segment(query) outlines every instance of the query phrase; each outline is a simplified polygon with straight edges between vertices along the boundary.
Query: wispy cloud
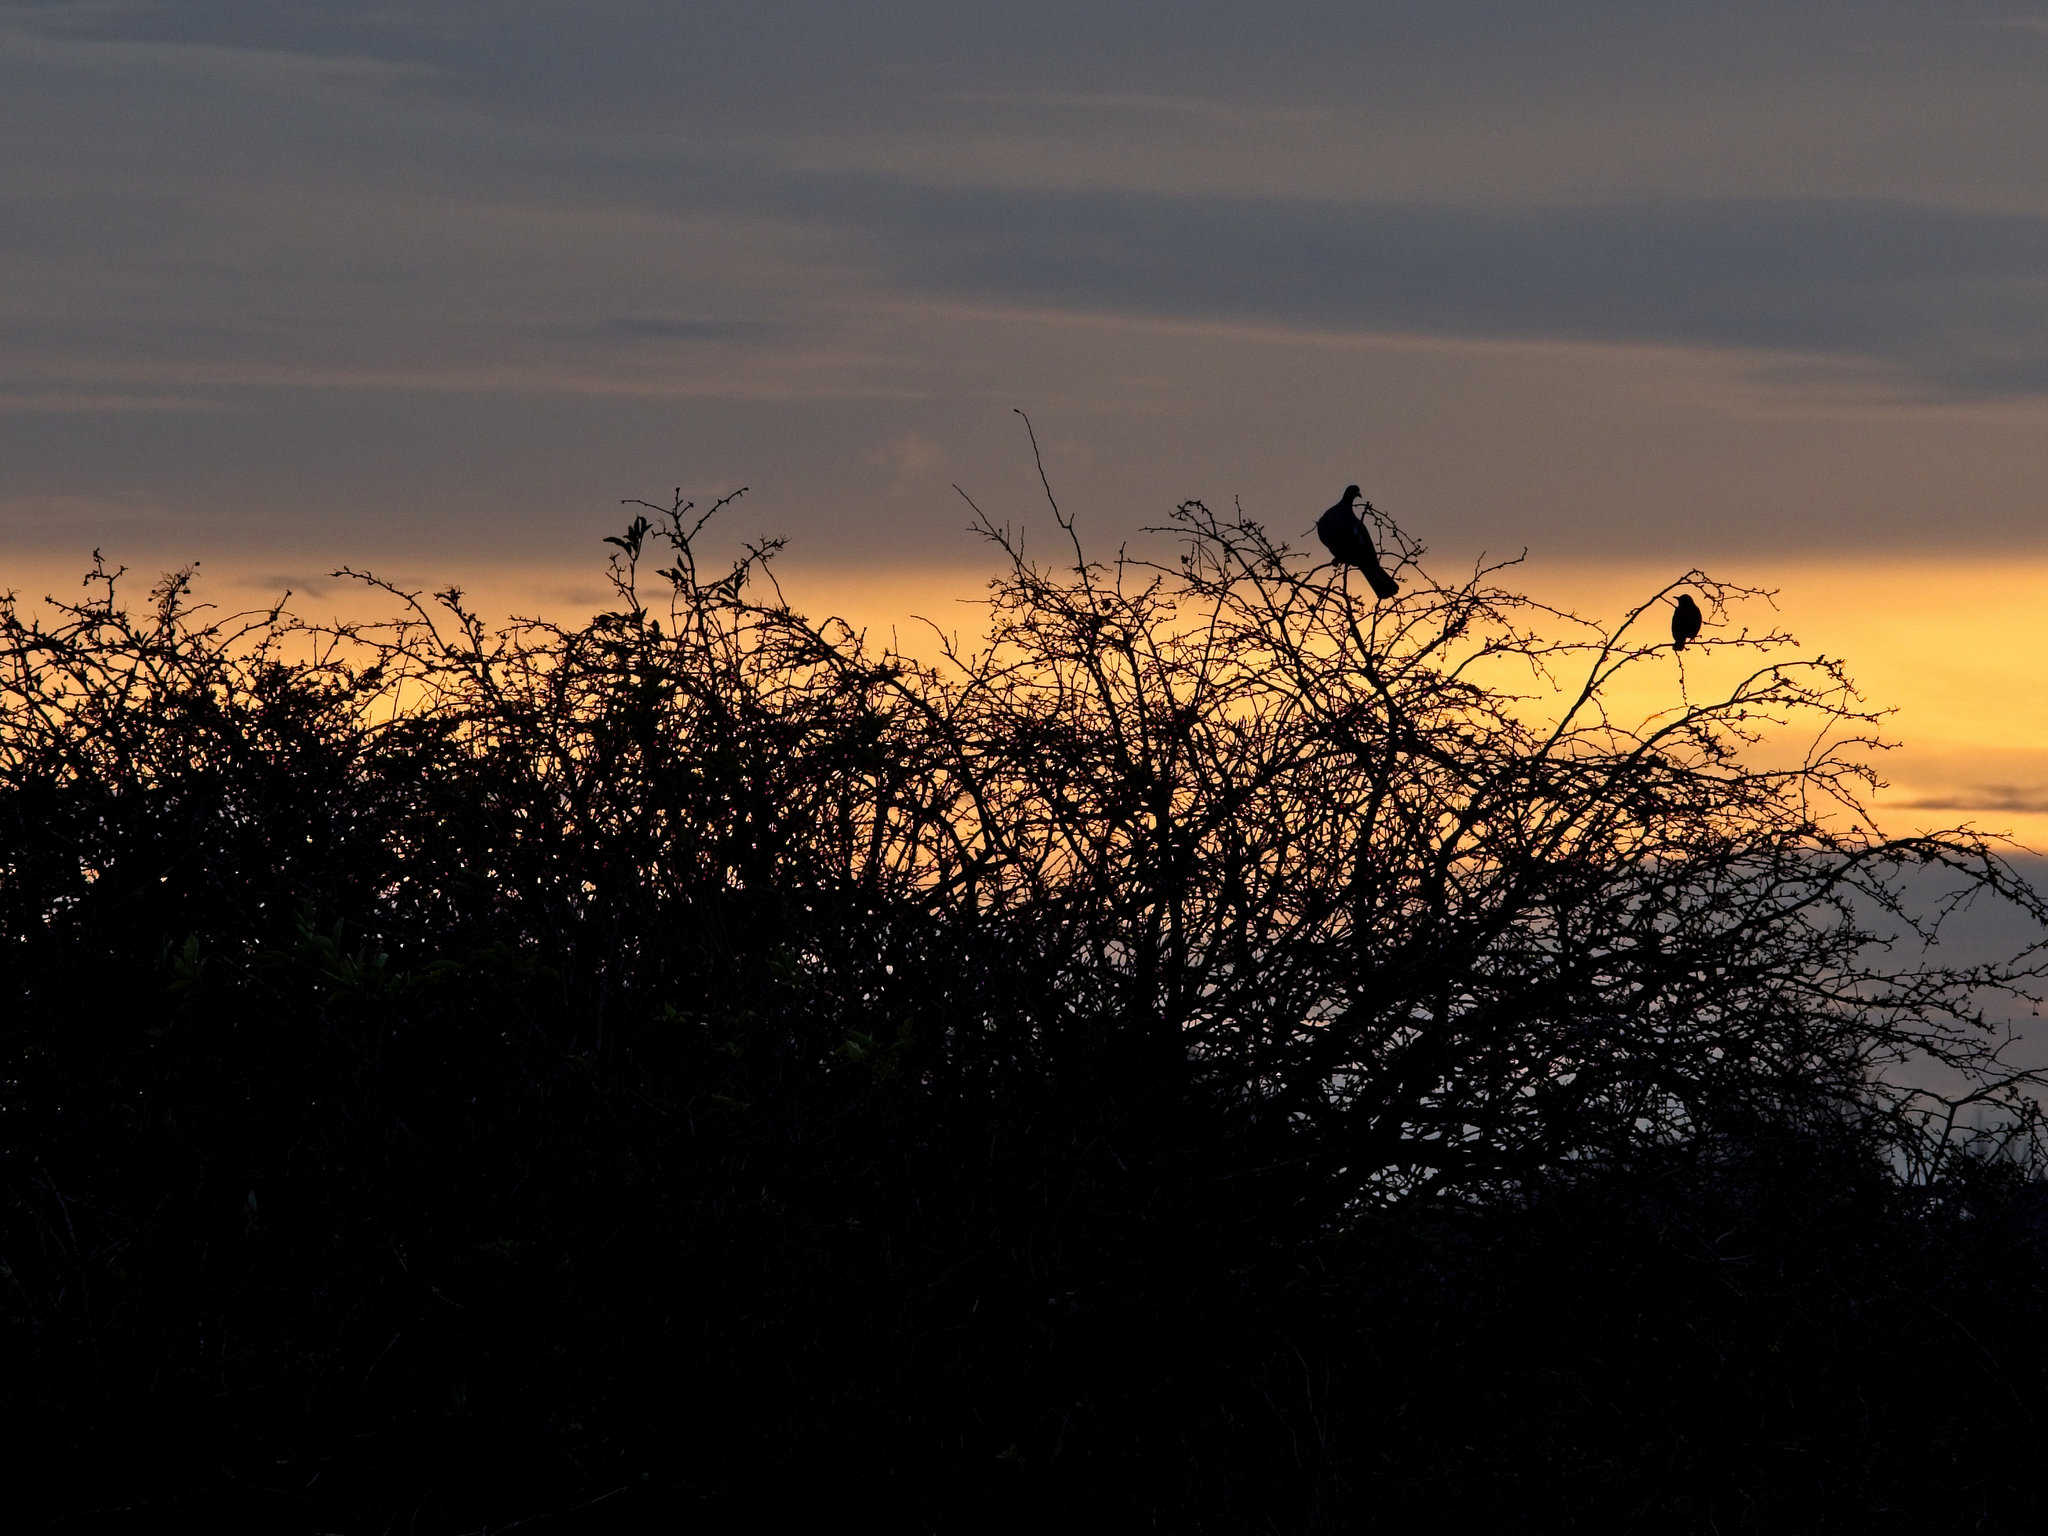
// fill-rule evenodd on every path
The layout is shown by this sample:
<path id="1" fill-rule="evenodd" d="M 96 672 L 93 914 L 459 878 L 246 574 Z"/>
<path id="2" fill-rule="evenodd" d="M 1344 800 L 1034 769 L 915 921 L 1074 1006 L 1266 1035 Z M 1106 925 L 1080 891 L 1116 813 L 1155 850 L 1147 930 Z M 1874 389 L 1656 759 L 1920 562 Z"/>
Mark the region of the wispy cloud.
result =
<path id="1" fill-rule="evenodd" d="M 985 91 L 946 91 L 940 99 L 972 104 L 1187 118 L 1234 126 L 1277 124 L 1296 125 L 1333 123 L 1338 116 L 1331 108 L 1310 106 L 1275 106 L 1202 97 L 1111 92 Z"/>
<path id="2" fill-rule="evenodd" d="M 2019 813 L 2048 813 L 2048 786 L 1991 785 L 1960 789 L 1924 797 L 1886 802 L 1887 808 L 1914 810 L 1969 811 Z"/>
<path id="3" fill-rule="evenodd" d="M 222 409 L 221 402 L 214 399 L 177 395 L 141 394 L 86 390 L 20 390 L 0 389 L 0 414 L 23 413 L 59 413 L 72 414 L 111 413 L 203 413 Z"/>
<path id="4" fill-rule="evenodd" d="M 762 341 L 785 334 L 786 327 L 764 320 L 737 320 L 651 315 L 623 315 L 611 317 L 606 323 L 607 330 L 625 336 L 703 342 L 746 343 Z"/>
<path id="5" fill-rule="evenodd" d="M 903 282 L 935 289 L 1088 310 L 1261 320 L 1314 328 L 1687 344 L 1876 361 L 1916 388 L 1952 395 L 2040 392 L 2048 380 L 2048 219 L 1850 200 L 1662 200 L 1518 210 L 1089 193 L 993 192 L 810 183 L 803 200 L 847 220 L 880 249 Z"/>

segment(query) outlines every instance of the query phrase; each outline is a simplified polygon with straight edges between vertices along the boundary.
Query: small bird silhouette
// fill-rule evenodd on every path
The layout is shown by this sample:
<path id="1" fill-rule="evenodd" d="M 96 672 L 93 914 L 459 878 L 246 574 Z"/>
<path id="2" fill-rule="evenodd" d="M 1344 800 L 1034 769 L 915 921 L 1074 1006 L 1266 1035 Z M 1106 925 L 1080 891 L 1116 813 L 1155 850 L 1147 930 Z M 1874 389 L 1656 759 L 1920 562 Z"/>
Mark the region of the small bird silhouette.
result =
<path id="1" fill-rule="evenodd" d="M 1364 523 L 1352 510 L 1352 504 L 1361 496 L 1360 487 L 1353 485 L 1347 487 L 1340 500 L 1320 517 L 1316 526 L 1319 538 L 1337 562 L 1354 566 L 1363 571 L 1378 598 L 1389 599 L 1399 592 L 1399 583 L 1384 570 Z"/>
<path id="2" fill-rule="evenodd" d="M 1683 651 L 1687 643 L 1698 636 L 1702 629 L 1703 615 L 1691 595 L 1681 593 L 1678 598 L 1671 622 L 1674 651 Z"/>

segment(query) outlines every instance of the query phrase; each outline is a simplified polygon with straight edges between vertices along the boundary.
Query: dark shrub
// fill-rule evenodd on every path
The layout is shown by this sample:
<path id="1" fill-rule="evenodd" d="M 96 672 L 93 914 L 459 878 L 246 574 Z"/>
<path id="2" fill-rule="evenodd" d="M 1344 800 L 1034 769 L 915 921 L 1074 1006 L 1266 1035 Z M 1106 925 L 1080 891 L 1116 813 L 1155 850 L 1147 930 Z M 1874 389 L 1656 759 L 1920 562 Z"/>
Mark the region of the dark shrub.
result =
<path id="1" fill-rule="evenodd" d="M 1182 507 L 1183 562 L 1010 566 L 979 647 L 918 663 L 760 598 L 770 546 L 709 577 L 683 503 L 613 539 L 618 603 L 588 625 L 487 631 L 459 602 L 396 593 L 390 625 L 316 629 L 278 613 L 212 620 L 174 576 L 136 618 L 101 568 L 76 606 L 0 612 L 0 991 L 7 1068 L 0 1242 L 12 1480 L 75 1528 L 182 1517 L 305 1530 L 468 1529 L 554 1515 L 564 1527 L 861 1509 L 944 1530 L 1083 1519 L 1119 1528 L 1870 1529 L 1888 1523 L 2022 1529 L 2037 1511 L 2024 1460 L 2045 1396 L 2033 1102 L 1980 1011 L 2030 970 L 1928 964 L 1908 877 L 2044 911 L 1989 844 L 1969 836 L 1884 840 L 1858 809 L 1869 722 L 1834 664 L 1780 660 L 1782 636 L 1694 642 L 1758 658 L 1733 692 L 1635 725 L 1608 712 L 1619 673 L 1669 662 L 1636 615 L 1606 632 L 1473 580 L 1437 586 L 1406 559 L 1407 597 L 1375 606 L 1245 523 Z M 1756 766 L 1756 734 L 1789 720 L 1815 745 L 1789 767 Z M 1746 594 L 1691 575 L 1717 613 Z"/>

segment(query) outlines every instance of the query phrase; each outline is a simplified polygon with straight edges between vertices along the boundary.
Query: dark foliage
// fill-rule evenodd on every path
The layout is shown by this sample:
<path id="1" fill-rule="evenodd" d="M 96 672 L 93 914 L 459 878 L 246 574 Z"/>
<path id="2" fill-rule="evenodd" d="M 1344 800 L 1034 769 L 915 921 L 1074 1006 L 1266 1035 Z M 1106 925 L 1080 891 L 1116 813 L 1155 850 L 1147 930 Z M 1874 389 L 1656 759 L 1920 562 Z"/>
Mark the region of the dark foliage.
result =
<path id="1" fill-rule="evenodd" d="M 99 569 L 75 606 L 0 610 L 0 1320 L 11 1499 L 77 1531 L 203 1522 L 318 1531 L 640 1528 L 869 1511 L 897 1528 L 2016 1530 L 2041 1523 L 2031 1457 L 2048 1404 L 2048 1248 L 2030 1089 L 1980 1010 L 2026 990 L 2032 966 L 1944 966 L 1920 941 L 1963 896 L 2043 907 L 1979 839 L 1878 837 L 1855 802 L 1868 719 L 1832 664 L 1776 662 L 1783 638 L 1705 635 L 1685 660 L 1755 654 L 1730 691 L 1629 726 L 1611 704 L 1624 671 L 1676 666 L 1640 612 L 1605 632 L 1472 581 L 1434 584 L 1393 529 L 1406 595 L 1375 609 L 1246 523 L 1183 507 L 1180 567 L 1012 564 L 982 644 L 925 666 L 765 600 L 768 549 L 707 577 L 681 502 L 614 539 L 618 604 L 590 625 L 487 632 L 450 592 L 377 627 L 311 628 L 278 613 L 212 621 L 174 576 L 138 618 Z M 1776 768 L 1758 733 L 1789 722 L 1811 750 Z M 1903 894 L 1928 869 L 1948 881 L 1926 915 Z M 1689 573 L 1718 616 L 1746 595 Z"/>

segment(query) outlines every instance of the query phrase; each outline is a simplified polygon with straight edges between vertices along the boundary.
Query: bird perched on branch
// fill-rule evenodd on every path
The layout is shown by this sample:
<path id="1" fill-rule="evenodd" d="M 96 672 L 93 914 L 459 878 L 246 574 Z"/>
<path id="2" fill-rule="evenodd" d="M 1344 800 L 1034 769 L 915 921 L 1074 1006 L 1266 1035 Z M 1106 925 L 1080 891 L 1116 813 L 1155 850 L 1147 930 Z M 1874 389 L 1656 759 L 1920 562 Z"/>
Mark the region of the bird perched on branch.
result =
<path id="1" fill-rule="evenodd" d="M 1691 595 L 1681 593 L 1678 598 L 1671 622 L 1674 651 L 1683 651 L 1689 641 L 1697 637 L 1701 631 L 1704 617 Z"/>
<path id="2" fill-rule="evenodd" d="M 1361 495 L 1360 486 L 1348 486 L 1341 499 L 1320 517 L 1316 526 L 1319 538 L 1336 562 L 1357 567 L 1364 572 L 1377 597 L 1381 599 L 1393 598 L 1399 590 L 1399 584 L 1382 566 L 1367 529 L 1352 507 Z"/>

